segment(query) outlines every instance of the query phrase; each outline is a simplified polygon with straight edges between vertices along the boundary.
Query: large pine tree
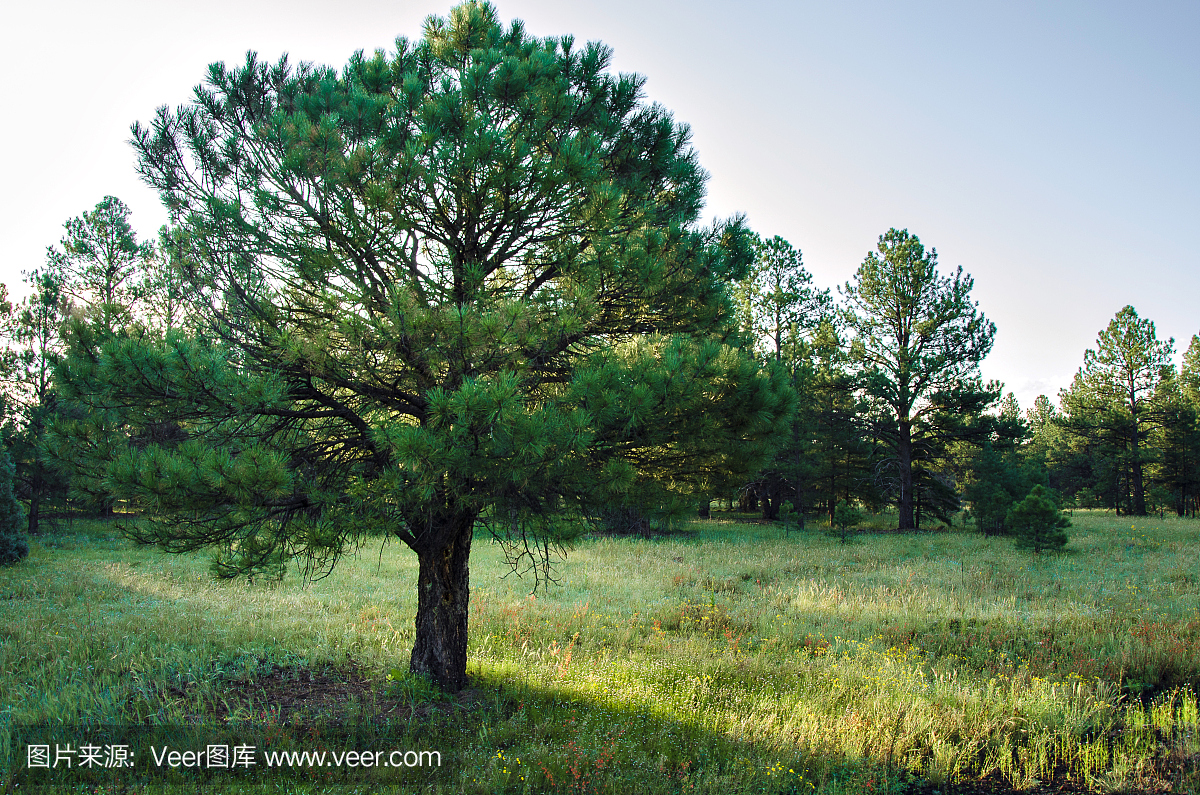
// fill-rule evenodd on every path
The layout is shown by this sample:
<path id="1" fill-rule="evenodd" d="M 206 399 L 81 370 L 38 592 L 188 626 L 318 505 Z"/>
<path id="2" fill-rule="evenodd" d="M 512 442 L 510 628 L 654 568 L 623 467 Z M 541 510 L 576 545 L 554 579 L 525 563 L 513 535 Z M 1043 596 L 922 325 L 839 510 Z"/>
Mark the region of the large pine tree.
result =
<path id="1" fill-rule="evenodd" d="M 141 533 L 171 551 L 218 545 L 221 574 L 278 567 L 293 553 L 329 563 L 356 534 L 377 529 L 403 540 L 419 558 L 418 606 L 411 668 L 454 690 L 465 685 L 469 554 L 474 530 L 483 524 L 529 551 L 575 532 L 566 518 L 609 504 L 669 505 L 682 493 L 700 493 L 715 470 L 753 467 L 786 420 L 790 393 L 763 376 L 754 361 L 718 341 L 733 319 L 727 283 L 743 276 L 750 259 L 748 235 L 738 220 L 700 227 L 705 177 L 689 144 L 689 132 L 660 107 L 641 102 L 642 78 L 609 73 L 610 50 L 599 44 L 530 37 L 519 21 L 503 27 L 487 3 L 467 2 L 444 18 L 430 17 L 420 42 L 398 41 L 395 54 L 355 55 L 344 69 L 259 63 L 252 55 L 240 69 L 214 65 L 193 103 L 133 129 L 141 170 L 183 226 L 205 330 L 196 338 L 114 340 L 72 400 L 91 403 L 95 414 L 140 412 L 129 427 L 173 429 L 130 439 L 123 450 L 97 449 L 120 496 L 161 518 Z M 91 436 L 81 427 L 60 429 L 84 452 Z"/>

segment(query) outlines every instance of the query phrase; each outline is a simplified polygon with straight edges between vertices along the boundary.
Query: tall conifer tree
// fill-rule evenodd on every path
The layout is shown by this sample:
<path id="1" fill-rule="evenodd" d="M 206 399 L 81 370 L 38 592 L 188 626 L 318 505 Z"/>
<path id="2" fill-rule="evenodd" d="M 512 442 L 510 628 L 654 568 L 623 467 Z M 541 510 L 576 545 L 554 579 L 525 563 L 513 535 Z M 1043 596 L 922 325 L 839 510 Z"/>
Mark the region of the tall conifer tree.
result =
<path id="1" fill-rule="evenodd" d="M 733 320 L 727 282 L 744 276 L 751 254 L 741 220 L 699 226 L 705 178 L 683 128 L 660 107 L 641 102 L 642 78 L 609 73 L 610 51 L 602 45 L 531 37 L 519 21 L 503 27 L 488 3 L 469 2 L 427 22 L 421 41 L 398 40 L 396 53 L 356 54 L 344 69 L 260 63 L 252 54 L 239 69 L 214 65 L 192 104 L 133 129 L 142 172 L 187 231 L 205 327 L 202 337 L 114 341 L 91 377 L 93 389 L 71 395 L 105 410 L 176 422 L 178 438 L 132 438 L 123 450 L 96 449 L 116 490 L 163 519 L 140 532 L 170 551 L 218 545 L 220 574 L 279 567 L 293 553 L 327 564 L 363 531 L 388 532 L 415 551 L 419 564 L 416 630 L 410 668 L 453 690 L 466 683 L 469 548 L 478 525 L 529 552 L 569 538 L 579 525 L 563 520 L 606 504 L 670 505 L 679 495 L 702 492 L 713 470 L 754 466 L 768 451 L 791 406 L 789 391 L 764 377 L 752 360 L 718 341 Z"/>
<path id="2" fill-rule="evenodd" d="M 1144 516 L 1147 512 L 1145 469 L 1156 457 L 1156 451 L 1147 445 L 1150 431 L 1161 424 L 1162 417 L 1153 400 L 1156 386 L 1168 373 L 1174 340 L 1158 341 L 1153 321 L 1139 317 L 1132 305 L 1120 310 L 1107 327 L 1099 333 L 1096 348 L 1085 351 L 1083 366 L 1076 375 L 1071 388 L 1063 392 L 1064 426 L 1074 435 L 1094 443 L 1101 442 L 1105 451 L 1101 479 L 1111 481 L 1118 510 L 1124 502 L 1126 512 Z"/>
<path id="3" fill-rule="evenodd" d="M 45 267 L 28 273 L 25 278 L 32 290 L 15 309 L 5 330 L 12 345 L 14 385 L 11 396 L 19 427 L 12 437 L 12 452 L 18 480 L 29 500 L 28 529 L 30 534 L 38 534 L 43 500 L 53 492 L 66 493 L 66 484 L 62 474 L 47 458 L 45 447 L 46 431 L 58 410 L 57 393 L 54 383 L 54 370 L 63 352 L 62 330 L 71 306 L 64 290 L 65 277 L 52 259 Z"/>
<path id="4" fill-rule="evenodd" d="M 811 408 L 816 376 L 810 340 L 832 309 L 831 293 L 813 288 L 811 275 L 803 266 L 801 252 L 779 236 L 764 241 L 756 236 L 753 241 L 754 259 L 747 277 L 738 287 L 744 330 L 775 372 L 775 377 L 786 379 L 797 393 L 803 406 L 792 419 L 790 432 L 781 440 L 773 461 L 744 486 L 761 507 L 764 518 L 775 519 L 783 502 L 788 501 L 799 507 L 801 520 L 806 503 L 804 486 L 811 479 L 814 418 Z"/>
<path id="5" fill-rule="evenodd" d="M 869 252 L 853 279 L 841 289 L 847 304 L 845 320 L 853 335 L 850 351 L 859 368 L 863 390 L 874 407 L 874 433 L 892 452 L 891 484 L 899 514 L 899 529 L 912 529 L 917 525 L 917 486 L 924 486 L 937 513 L 952 493 L 946 483 L 933 472 L 921 469 L 921 462 L 936 459 L 949 441 L 986 438 L 993 429 L 977 421 L 985 408 L 1000 398 L 998 386 L 980 384 L 978 366 L 992 346 L 996 327 L 983 316 L 969 296 L 974 281 L 959 268 L 951 277 L 938 274 L 936 249 L 925 250 L 919 239 L 905 230 L 892 229 L 880 237 L 876 251 Z"/>

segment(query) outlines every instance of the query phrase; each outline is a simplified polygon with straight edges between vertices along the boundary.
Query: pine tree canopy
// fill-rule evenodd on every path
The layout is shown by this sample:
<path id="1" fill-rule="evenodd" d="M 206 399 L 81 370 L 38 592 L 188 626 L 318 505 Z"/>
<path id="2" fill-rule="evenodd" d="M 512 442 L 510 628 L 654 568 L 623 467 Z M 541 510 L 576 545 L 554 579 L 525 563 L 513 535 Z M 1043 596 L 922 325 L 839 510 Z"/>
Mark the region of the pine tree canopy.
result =
<path id="1" fill-rule="evenodd" d="M 689 132 L 662 108 L 642 102 L 641 77 L 609 74 L 610 50 L 599 44 L 530 37 L 519 21 L 504 28 L 488 3 L 469 2 L 427 22 L 421 41 L 398 40 L 395 53 L 355 54 L 344 69 L 259 62 L 252 53 L 238 69 L 214 64 L 192 103 L 132 129 L 141 175 L 159 190 L 192 249 L 187 261 L 204 330 L 201 335 L 114 339 L 98 358 L 74 357 L 64 364 L 65 384 L 91 384 L 67 397 L 88 407 L 89 419 L 59 433 L 106 464 L 107 484 L 160 519 L 140 533 L 174 551 L 218 544 L 220 574 L 277 567 L 292 553 L 328 563 L 359 534 L 377 529 L 402 539 L 419 557 L 417 633 L 411 668 L 454 690 L 465 684 L 467 561 L 473 529 L 482 522 L 503 538 L 546 544 L 568 539 L 578 526 L 566 518 L 612 502 L 668 508 L 700 490 L 716 470 L 750 471 L 767 453 L 795 403 L 786 385 L 773 384 L 748 357 L 721 342 L 733 325 L 728 283 L 745 275 L 752 253 L 741 219 L 699 226 L 706 176 L 689 144 Z M 130 428 L 121 448 L 87 425 Z"/>
<path id="2" fill-rule="evenodd" d="M 765 346 L 767 355 L 795 367 L 804 356 L 804 342 L 817 332 L 823 322 L 833 319 L 832 301 L 829 289 L 821 291 L 812 286 L 812 276 L 803 266 L 801 253 L 779 235 L 764 241 L 756 236 L 752 245 L 754 258 L 748 277 L 740 286 L 744 325 L 759 344 Z"/>
<path id="3" fill-rule="evenodd" d="M 137 271 L 153 253 L 153 245 L 138 242 L 129 220 L 130 210 L 120 199 L 108 195 L 91 210 L 64 223 L 65 234 L 58 247 L 48 249 L 49 269 L 61 272 L 63 291 L 92 313 L 96 321 L 109 331 L 125 319 L 139 292 L 135 285 Z"/>

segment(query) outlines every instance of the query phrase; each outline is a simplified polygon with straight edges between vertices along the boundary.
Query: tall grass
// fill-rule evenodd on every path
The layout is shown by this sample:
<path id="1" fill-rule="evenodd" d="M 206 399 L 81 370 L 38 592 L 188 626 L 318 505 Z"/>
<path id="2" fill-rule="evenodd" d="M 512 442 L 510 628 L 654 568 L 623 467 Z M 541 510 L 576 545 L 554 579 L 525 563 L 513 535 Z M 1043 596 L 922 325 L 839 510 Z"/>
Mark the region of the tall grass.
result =
<path id="1" fill-rule="evenodd" d="M 1048 557 L 1015 552 L 1011 540 L 961 532 L 860 534 L 846 545 L 816 528 L 784 537 L 781 528 L 719 521 L 697 523 L 692 534 L 659 540 L 587 539 L 557 567 L 562 585 L 530 595 L 528 582 L 506 576 L 500 549 L 479 538 L 472 559 L 470 670 L 477 688 L 475 700 L 429 706 L 427 689 L 387 683 L 387 671 L 406 666 L 415 608 L 416 561 L 395 544 L 344 561 L 326 581 L 272 584 L 214 583 L 202 555 L 171 556 L 123 542 L 101 523 L 41 539 L 27 562 L 0 572 L 0 728 L 32 724 L 181 723 L 274 719 L 243 695 L 267 671 L 359 670 L 412 701 L 405 724 L 454 760 L 420 787 L 451 792 L 875 792 L 981 779 L 1018 789 L 1053 780 L 1101 791 L 1200 787 L 1196 687 L 1200 680 L 1200 522 L 1076 514 L 1067 553 Z M 360 704 L 344 707 L 345 718 L 370 712 Z"/>

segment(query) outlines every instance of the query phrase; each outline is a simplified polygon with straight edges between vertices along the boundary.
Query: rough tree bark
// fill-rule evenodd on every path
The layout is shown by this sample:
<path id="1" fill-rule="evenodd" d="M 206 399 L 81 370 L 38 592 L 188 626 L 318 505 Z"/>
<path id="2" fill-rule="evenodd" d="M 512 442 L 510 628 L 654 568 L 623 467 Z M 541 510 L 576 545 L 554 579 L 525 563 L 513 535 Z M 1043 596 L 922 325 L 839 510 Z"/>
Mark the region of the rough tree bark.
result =
<path id="1" fill-rule="evenodd" d="M 419 549 L 418 604 L 415 622 L 415 636 L 410 665 L 411 672 L 431 677 L 442 689 L 456 693 L 468 684 L 466 672 L 469 593 L 469 569 L 468 564 L 474 520 L 458 516 L 453 522 L 449 540 L 444 544 Z"/>

